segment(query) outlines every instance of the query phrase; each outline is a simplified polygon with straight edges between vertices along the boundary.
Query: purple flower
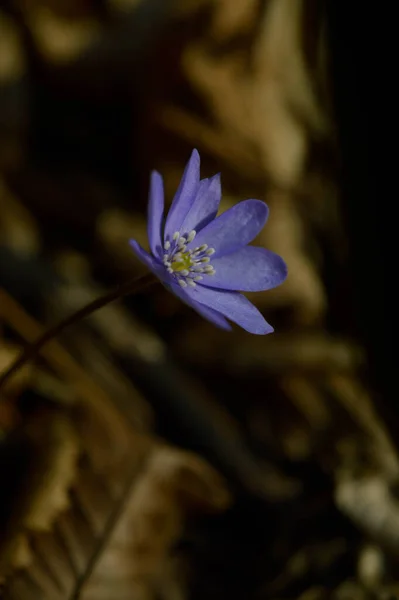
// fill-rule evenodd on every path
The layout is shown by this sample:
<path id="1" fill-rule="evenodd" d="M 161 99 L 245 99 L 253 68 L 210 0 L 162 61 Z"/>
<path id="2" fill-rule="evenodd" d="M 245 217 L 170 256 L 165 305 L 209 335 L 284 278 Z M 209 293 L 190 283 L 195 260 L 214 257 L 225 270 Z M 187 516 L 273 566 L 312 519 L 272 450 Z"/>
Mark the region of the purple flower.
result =
<path id="1" fill-rule="evenodd" d="M 287 268 L 282 258 L 274 253 L 261 247 L 248 246 L 265 225 L 268 215 L 267 205 L 259 200 L 242 201 L 216 218 L 221 196 L 220 174 L 200 181 L 200 158 L 198 152 L 194 150 L 186 167 L 168 214 L 164 221 L 164 198 L 163 181 L 161 175 L 154 171 L 151 176 L 148 213 L 148 235 L 151 253 L 147 253 L 134 239 L 129 241 L 137 257 L 161 280 L 163 284 L 184 302 L 214 324 L 226 330 L 232 329 L 226 317 L 251 333 L 266 334 L 274 331 L 255 306 L 244 296 L 237 291 L 261 291 L 271 289 L 282 283 L 287 275 Z"/>

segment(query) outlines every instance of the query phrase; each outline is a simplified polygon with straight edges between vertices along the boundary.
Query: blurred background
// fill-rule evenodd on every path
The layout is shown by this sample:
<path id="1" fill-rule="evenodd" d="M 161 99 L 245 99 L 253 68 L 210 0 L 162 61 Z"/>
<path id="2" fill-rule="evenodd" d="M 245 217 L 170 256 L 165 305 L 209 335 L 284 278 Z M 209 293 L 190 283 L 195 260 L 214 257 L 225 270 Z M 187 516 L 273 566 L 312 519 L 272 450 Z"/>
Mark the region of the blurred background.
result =
<path id="1" fill-rule="evenodd" d="M 389 600 L 398 599 L 399 511 L 397 409 L 373 382 L 365 377 L 370 349 L 355 316 L 363 281 L 352 278 L 353 240 L 357 241 L 342 198 L 340 129 L 333 103 L 334 79 L 325 2 L 317 0 L 1 0 L 0 5 L 0 372 L 6 369 L 25 346 L 53 324 L 116 285 L 144 272 L 127 243 L 132 236 L 146 247 L 146 208 L 150 169 L 163 173 L 169 203 L 193 147 L 200 151 L 203 177 L 222 172 L 223 210 L 246 198 L 262 198 L 270 207 L 269 222 L 256 241 L 283 256 L 289 267 L 289 279 L 278 289 L 249 296 L 275 328 L 274 335 L 255 337 L 237 328 L 229 335 L 207 323 L 160 285 L 112 304 L 66 331 L 10 379 L 0 393 L 0 597 L 9 600 Z"/>

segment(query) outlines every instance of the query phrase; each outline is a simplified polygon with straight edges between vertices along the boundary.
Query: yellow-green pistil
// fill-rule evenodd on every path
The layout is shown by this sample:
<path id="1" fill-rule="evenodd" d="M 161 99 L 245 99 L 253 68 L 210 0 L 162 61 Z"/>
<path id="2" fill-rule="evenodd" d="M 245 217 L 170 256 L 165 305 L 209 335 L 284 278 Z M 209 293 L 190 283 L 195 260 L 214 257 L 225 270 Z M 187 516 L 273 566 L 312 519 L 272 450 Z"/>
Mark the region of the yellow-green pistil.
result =
<path id="1" fill-rule="evenodd" d="M 208 248 L 207 243 L 193 249 L 187 249 L 187 244 L 193 241 L 196 234 L 194 230 L 185 236 L 180 236 L 179 231 L 174 234 L 171 241 L 167 240 L 164 244 L 164 253 L 163 262 L 168 272 L 176 277 L 177 281 L 181 287 L 195 287 L 197 282 L 203 279 L 203 275 L 215 275 L 215 269 L 210 264 L 210 256 L 216 251 L 212 248 Z"/>
<path id="2" fill-rule="evenodd" d="M 189 251 L 183 253 L 179 252 L 176 256 L 175 254 L 174 260 L 171 263 L 171 267 L 174 272 L 181 272 L 185 270 L 190 270 L 190 267 L 194 265 L 194 262 L 191 255 Z M 175 257 L 178 256 L 178 258 Z"/>

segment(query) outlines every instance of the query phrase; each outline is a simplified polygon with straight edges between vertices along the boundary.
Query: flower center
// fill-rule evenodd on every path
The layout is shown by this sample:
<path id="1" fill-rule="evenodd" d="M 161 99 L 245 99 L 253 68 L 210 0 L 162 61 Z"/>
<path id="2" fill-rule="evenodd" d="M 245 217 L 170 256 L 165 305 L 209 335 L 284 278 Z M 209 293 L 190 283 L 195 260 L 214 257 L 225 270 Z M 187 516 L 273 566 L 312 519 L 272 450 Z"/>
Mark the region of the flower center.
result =
<path id="1" fill-rule="evenodd" d="M 187 251 L 183 253 L 180 252 L 181 257 L 177 260 L 175 260 L 171 263 L 171 267 L 174 272 L 180 272 L 184 270 L 190 270 L 190 267 L 194 264 L 191 258 L 191 255 L 189 251 Z"/>
<path id="2" fill-rule="evenodd" d="M 180 232 L 175 232 L 171 240 L 165 241 L 163 262 L 167 270 L 177 281 L 181 287 L 195 287 L 197 282 L 201 280 L 207 275 L 212 276 L 216 271 L 210 263 L 210 256 L 215 253 L 215 249 L 209 248 L 206 243 L 198 247 L 187 249 L 187 244 L 190 244 L 195 238 L 196 233 L 193 229 L 188 235 L 180 236 Z"/>

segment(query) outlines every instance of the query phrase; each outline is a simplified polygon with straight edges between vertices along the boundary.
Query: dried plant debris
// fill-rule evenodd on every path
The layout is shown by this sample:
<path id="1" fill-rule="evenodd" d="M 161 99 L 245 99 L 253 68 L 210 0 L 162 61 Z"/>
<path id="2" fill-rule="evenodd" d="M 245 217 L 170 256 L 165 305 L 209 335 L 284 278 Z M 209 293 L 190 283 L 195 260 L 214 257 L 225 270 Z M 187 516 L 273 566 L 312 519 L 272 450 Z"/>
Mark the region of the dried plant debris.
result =
<path id="1" fill-rule="evenodd" d="M 107 549 L 82 593 L 82 599 L 109 598 L 112 593 L 115 598 L 127 596 L 131 594 L 138 598 L 156 598 L 160 594 L 165 598 L 184 598 L 186 585 L 184 574 L 178 572 L 179 563 L 175 564 L 171 550 L 181 537 L 185 515 L 190 512 L 224 510 L 229 502 L 229 495 L 223 483 L 215 472 L 196 457 L 163 447 L 155 448 L 149 457 L 144 471 L 137 479 L 124 513 L 116 527 Z M 112 587 L 112 582 L 118 579 L 118 587 Z"/>
<path id="2" fill-rule="evenodd" d="M 158 600 L 399 600 L 398 441 L 386 415 L 398 413 L 395 397 L 382 397 L 366 383 L 367 353 L 353 333 L 351 303 L 353 282 L 348 276 L 348 241 L 341 221 L 338 168 L 339 154 L 332 113 L 325 4 L 316 0 L 11 0 L 0 3 L 0 372 L 47 327 L 111 287 L 144 272 L 127 245 L 131 237 L 146 245 L 146 210 L 149 174 L 153 168 L 163 173 L 168 207 L 192 148 L 199 150 L 203 176 L 221 171 L 223 187 L 222 211 L 233 207 L 243 198 L 259 198 L 270 206 L 269 222 L 253 243 L 278 252 L 289 265 L 288 281 L 268 294 L 252 293 L 250 299 L 277 330 L 271 337 L 251 337 L 236 328 L 230 335 L 217 331 L 160 286 L 115 303 L 68 330 L 14 376 L 0 392 L 0 551 L 1 597 L 10 600 L 70 599 Z"/>
<path id="3" fill-rule="evenodd" d="M 7 438 L 2 449 L 4 458 L 11 455 L 11 465 L 22 459 L 19 486 L 20 502 L 11 509 L 12 504 L 5 505 L 2 513 L 5 518 L 2 539 L 1 572 L 4 598 L 58 598 L 125 597 L 137 588 L 138 597 L 155 598 L 158 590 L 168 581 L 177 594 L 179 587 L 172 579 L 178 577 L 170 551 L 181 535 L 186 514 L 224 510 L 229 504 L 229 494 L 220 476 L 198 457 L 154 443 L 149 437 L 136 434 L 129 424 L 120 421 L 111 401 L 91 396 L 89 385 L 85 395 L 73 402 L 44 408 L 25 419 L 14 443 L 12 436 Z M 59 347 L 55 364 L 61 376 L 70 376 L 68 354 Z M 19 329 L 28 335 L 38 326 L 20 309 Z M 12 323 L 16 306 L 8 300 L 3 307 L 4 316 Z"/>
<path id="4" fill-rule="evenodd" d="M 192 511 L 212 511 L 225 509 L 229 501 L 229 495 L 223 483 L 213 470 L 197 458 L 163 447 L 151 446 L 144 462 L 131 461 L 118 482 L 119 491 L 114 492 L 109 488 L 107 479 L 98 477 L 87 463 L 79 469 L 78 480 L 69 491 L 68 504 L 46 533 L 29 529 L 28 544 L 29 558 L 25 557 L 25 563 L 14 564 L 14 572 L 7 578 L 2 598 L 83 598 L 124 598 L 133 593 L 138 598 L 157 598 L 157 589 L 162 589 L 175 575 L 170 551 L 181 535 L 185 513 Z"/>
<path id="5" fill-rule="evenodd" d="M 10 463 L 22 461 L 19 477 L 21 478 L 14 493 L 19 492 L 18 502 L 7 494 L 3 494 L 5 503 L 2 514 L 6 521 L 2 527 L 5 538 L 8 542 L 2 548 L 2 576 L 7 575 L 11 569 L 26 568 L 32 561 L 32 551 L 29 541 L 29 536 L 50 531 L 57 516 L 69 506 L 68 491 L 76 476 L 79 448 L 73 426 L 67 415 L 60 411 L 49 410 L 38 416 L 28 420 L 19 434 L 20 440 L 6 439 L 3 444 L 2 451 L 3 457 L 9 455 Z"/>

